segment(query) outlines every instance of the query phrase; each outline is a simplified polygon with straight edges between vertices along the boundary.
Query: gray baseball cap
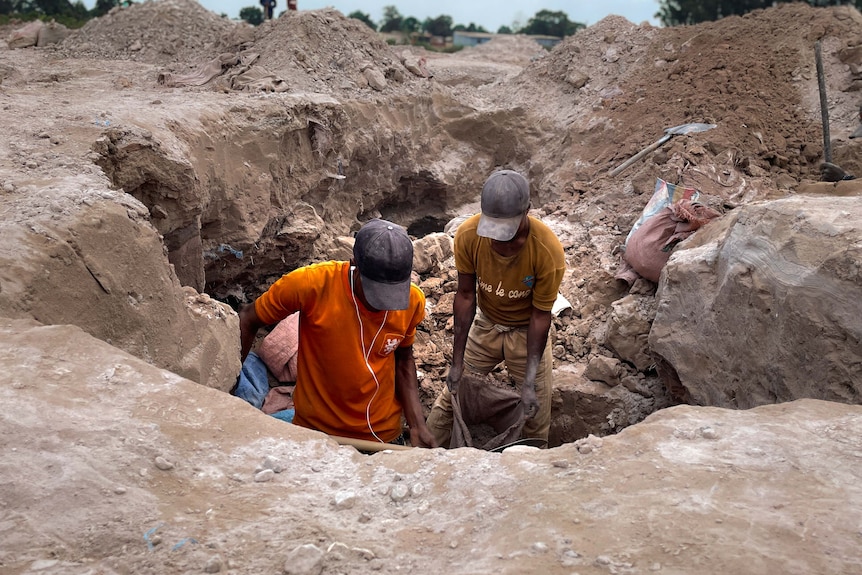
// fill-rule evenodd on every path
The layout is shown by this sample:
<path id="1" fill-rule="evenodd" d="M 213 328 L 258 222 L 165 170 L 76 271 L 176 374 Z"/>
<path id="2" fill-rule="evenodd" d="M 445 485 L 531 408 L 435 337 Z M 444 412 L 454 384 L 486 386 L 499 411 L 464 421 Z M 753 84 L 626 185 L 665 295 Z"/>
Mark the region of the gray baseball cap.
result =
<path id="1" fill-rule="evenodd" d="M 481 215 L 477 230 L 478 235 L 500 241 L 510 241 L 517 232 L 524 214 L 528 211 L 530 204 L 530 197 L 529 184 L 525 177 L 517 172 L 510 170 L 500 170 L 490 174 L 483 187 L 481 197 Z"/>
<path id="2" fill-rule="evenodd" d="M 402 310 L 409 308 L 410 294 L 410 287 L 413 259 L 413 244 L 405 228 L 391 222 L 380 219 L 373 219 L 368 222 L 356 233 L 353 251 L 356 264 L 361 278 L 363 291 L 369 304 L 379 310 Z"/>

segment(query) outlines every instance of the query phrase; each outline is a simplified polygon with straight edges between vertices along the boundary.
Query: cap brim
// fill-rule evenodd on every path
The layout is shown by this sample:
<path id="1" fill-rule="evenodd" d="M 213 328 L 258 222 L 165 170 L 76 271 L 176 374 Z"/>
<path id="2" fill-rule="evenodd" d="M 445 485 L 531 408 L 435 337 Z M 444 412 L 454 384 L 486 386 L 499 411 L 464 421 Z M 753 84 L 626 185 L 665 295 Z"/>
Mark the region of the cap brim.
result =
<path id="1" fill-rule="evenodd" d="M 481 213 L 477 231 L 478 236 L 487 237 L 499 241 L 509 241 L 515 236 L 520 226 L 523 216 L 521 215 L 511 218 L 493 218 Z"/>
<path id="2" fill-rule="evenodd" d="M 362 284 L 362 290 L 367 301 L 372 307 L 378 310 L 403 310 L 409 308 L 410 294 L 410 278 L 402 282 L 394 283 L 384 283 L 375 281 L 368 278 L 360 273 Z"/>

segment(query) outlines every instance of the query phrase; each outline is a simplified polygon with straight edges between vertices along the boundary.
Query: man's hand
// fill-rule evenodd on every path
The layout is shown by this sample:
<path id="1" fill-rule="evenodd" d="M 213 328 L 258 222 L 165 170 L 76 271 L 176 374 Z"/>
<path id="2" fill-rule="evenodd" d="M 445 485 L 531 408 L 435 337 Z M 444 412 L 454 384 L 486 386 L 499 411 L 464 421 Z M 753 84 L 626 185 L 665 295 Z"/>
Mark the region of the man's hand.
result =
<path id="1" fill-rule="evenodd" d="M 463 365 L 459 365 L 457 366 L 453 364 L 450 368 L 446 380 L 447 386 L 451 394 L 456 394 L 460 380 L 462 376 L 463 370 Z"/>
<path id="2" fill-rule="evenodd" d="M 423 426 L 420 428 L 411 428 L 410 433 L 410 439 L 413 447 L 428 448 L 433 448 L 438 446 L 434 436 L 427 427 Z"/>
<path id="3" fill-rule="evenodd" d="M 525 382 L 522 387 L 521 399 L 524 409 L 525 416 L 529 419 L 535 417 L 538 412 L 539 407 L 534 382 Z"/>

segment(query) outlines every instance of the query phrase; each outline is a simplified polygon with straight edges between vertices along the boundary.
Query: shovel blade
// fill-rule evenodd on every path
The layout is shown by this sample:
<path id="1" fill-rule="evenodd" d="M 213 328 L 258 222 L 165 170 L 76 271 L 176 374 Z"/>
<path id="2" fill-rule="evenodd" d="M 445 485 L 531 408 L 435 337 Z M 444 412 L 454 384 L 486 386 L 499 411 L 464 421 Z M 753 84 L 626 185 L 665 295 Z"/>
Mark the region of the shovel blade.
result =
<path id="1" fill-rule="evenodd" d="M 703 132 L 717 127 L 717 124 L 695 123 L 690 123 L 665 129 L 666 134 L 679 135 L 692 133 Z"/>
<path id="2" fill-rule="evenodd" d="M 610 171 L 611 178 L 617 176 L 624 170 L 650 152 L 656 149 L 666 142 L 675 135 L 687 134 L 701 132 L 717 127 L 717 124 L 695 123 L 690 123 L 665 129 L 665 135 L 661 138 L 649 146 L 645 148 L 631 158 Z"/>

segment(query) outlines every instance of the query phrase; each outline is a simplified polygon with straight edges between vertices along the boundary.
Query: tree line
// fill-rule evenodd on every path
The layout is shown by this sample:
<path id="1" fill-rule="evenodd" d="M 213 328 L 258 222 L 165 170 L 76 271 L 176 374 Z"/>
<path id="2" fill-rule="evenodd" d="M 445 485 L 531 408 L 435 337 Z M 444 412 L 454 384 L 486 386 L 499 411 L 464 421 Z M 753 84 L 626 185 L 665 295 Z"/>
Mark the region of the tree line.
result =
<path id="1" fill-rule="evenodd" d="M 716 20 L 733 15 L 743 15 L 754 10 L 768 8 L 781 3 L 795 2 L 801 0 L 660 0 L 659 5 L 659 11 L 655 16 L 665 26 L 687 25 Z M 862 9 L 862 0 L 807 0 L 806 3 L 815 7 L 822 7 L 847 5 Z"/>
<path id="2" fill-rule="evenodd" d="M 383 17 L 379 24 L 375 23 L 368 14 L 357 10 L 348 14 L 348 17 L 360 20 L 374 30 L 385 33 L 401 32 L 408 35 L 422 32 L 435 36 L 451 36 L 454 31 L 481 32 L 490 32 L 483 27 L 472 22 L 466 25 L 454 23 L 450 15 L 442 15 L 421 21 L 412 16 L 404 17 L 394 5 L 388 5 L 383 8 Z M 562 11 L 540 10 L 523 25 L 516 22 L 509 26 L 501 26 L 495 33 L 502 34 L 510 34 L 514 33 L 563 37 L 575 34 L 580 29 L 584 28 L 585 24 L 568 20 L 568 15 Z"/>
<path id="3" fill-rule="evenodd" d="M 82 0 L 77 0 L 73 3 L 69 0 L 0 0 L 0 23 L 6 23 L 14 18 L 27 21 L 37 19 L 47 20 L 52 19 L 71 28 L 81 27 L 89 19 L 102 16 L 116 6 L 130 4 L 132 0 L 96 0 L 93 9 L 87 9 Z"/>

